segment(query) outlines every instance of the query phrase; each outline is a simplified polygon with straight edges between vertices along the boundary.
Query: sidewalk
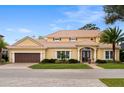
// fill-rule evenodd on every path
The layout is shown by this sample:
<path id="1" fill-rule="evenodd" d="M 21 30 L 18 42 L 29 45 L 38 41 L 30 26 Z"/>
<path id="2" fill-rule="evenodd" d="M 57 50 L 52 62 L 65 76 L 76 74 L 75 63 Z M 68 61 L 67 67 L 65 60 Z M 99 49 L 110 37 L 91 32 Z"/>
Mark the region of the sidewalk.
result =
<path id="1" fill-rule="evenodd" d="M 94 69 L 104 69 L 100 67 L 95 64 L 90 64 L 86 63 L 87 65 Z"/>

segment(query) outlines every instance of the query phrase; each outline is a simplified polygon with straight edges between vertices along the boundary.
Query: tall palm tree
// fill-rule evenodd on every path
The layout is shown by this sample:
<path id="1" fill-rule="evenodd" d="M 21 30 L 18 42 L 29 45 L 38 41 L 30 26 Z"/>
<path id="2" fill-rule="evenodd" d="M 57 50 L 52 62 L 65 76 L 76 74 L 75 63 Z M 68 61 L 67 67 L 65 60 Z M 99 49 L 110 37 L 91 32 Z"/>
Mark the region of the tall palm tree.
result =
<path id="1" fill-rule="evenodd" d="M 0 39 L 0 61 L 1 63 L 2 55 L 2 49 L 6 47 L 7 43 L 5 42 L 4 41 L 1 37 Z"/>
<path id="2" fill-rule="evenodd" d="M 102 35 L 101 33 L 100 42 L 101 42 L 109 44 L 112 44 L 113 54 L 112 53 L 113 61 L 114 63 L 115 61 L 115 52 L 116 44 L 117 44 L 122 41 L 124 41 L 124 33 L 122 33 L 122 30 L 116 27 L 112 28 L 109 28 L 103 31 Z"/>

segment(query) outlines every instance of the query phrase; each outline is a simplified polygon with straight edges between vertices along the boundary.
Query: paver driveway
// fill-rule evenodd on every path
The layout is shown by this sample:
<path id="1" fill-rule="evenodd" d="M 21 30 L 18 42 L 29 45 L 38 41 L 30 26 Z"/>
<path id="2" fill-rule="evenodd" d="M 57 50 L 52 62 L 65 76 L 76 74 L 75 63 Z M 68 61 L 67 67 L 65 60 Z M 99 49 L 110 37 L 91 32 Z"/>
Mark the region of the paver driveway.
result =
<path id="1" fill-rule="evenodd" d="M 28 66 L 30 66 L 36 63 L 14 63 L 12 64 L 0 65 L 0 69 L 29 69 Z"/>
<path id="2" fill-rule="evenodd" d="M 102 78 L 120 78 L 124 77 L 124 70 L 115 70 L 97 69 L 75 69 L 77 70 L 71 69 L 58 69 L 60 70 L 42 69 L 34 70 L 26 67 L 33 64 L 22 64 L 18 63 L 20 64 L 9 64 L 2 66 L 0 66 L 0 86 L 11 87 L 11 86 L 18 87 L 47 87 L 61 87 L 59 86 L 66 87 L 103 87 L 107 86 L 105 85 L 97 79 Z M 17 67 L 14 67 L 15 66 Z"/>

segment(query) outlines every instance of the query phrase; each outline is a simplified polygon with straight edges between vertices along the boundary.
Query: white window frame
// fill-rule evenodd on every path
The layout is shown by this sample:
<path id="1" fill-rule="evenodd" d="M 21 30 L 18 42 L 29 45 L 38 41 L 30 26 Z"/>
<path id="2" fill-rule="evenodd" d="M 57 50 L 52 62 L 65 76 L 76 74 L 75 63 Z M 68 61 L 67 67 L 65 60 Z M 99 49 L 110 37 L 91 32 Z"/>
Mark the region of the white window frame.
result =
<path id="1" fill-rule="evenodd" d="M 57 58 L 57 52 L 60 51 L 62 54 L 62 51 L 63 51 L 65 52 L 66 55 L 66 52 L 67 51 L 69 52 L 69 58 L 65 58 L 68 59 L 66 60 L 71 59 L 71 54 L 72 56 L 71 51 L 68 51 L 69 50 L 64 51 L 64 50 L 59 50 L 57 51 L 56 51 L 55 55 L 56 59 L 59 59 L 60 61 L 60 58 Z"/>
<path id="2" fill-rule="evenodd" d="M 104 58 L 105 60 L 112 60 L 112 58 L 110 58 L 110 53 L 111 54 L 110 52 L 113 50 L 105 50 L 104 53 Z M 108 59 L 106 59 L 106 51 L 109 51 L 109 57 Z"/>
<path id="3" fill-rule="evenodd" d="M 73 42 L 77 41 L 77 38 L 75 37 L 71 37 L 70 36 L 69 41 Z"/>
<path id="4" fill-rule="evenodd" d="M 61 41 L 61 38 L 53 38 L 53 41 L 57 42 Z"/>

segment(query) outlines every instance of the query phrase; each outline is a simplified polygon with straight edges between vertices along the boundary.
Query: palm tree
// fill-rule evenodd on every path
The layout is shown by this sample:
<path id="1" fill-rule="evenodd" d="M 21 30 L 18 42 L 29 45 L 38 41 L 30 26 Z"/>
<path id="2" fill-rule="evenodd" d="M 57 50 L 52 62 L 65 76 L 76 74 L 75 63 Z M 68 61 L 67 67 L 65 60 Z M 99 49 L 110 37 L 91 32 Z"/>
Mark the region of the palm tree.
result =
<path id="1" fill-rule="evenodd" d="M 5 42 L 4 41 L 1 37 L 0 39 L 0 61 L 1 63 L 2 55 L 2 49 L 6 47 L 7 43 Z"/>
<path id="2" fill-rule="evenodd" d="M 113 61 L 114 63 L 115 61 L 115 48 L 116 44 L 117 44 L 122 41 L 124 41 L 124 33 L 122 33 L 122 30 L 116 27 L 112 28 L 109 28 L 102 32 L 104 33 L 101 34 L 100 41 L 101 42 L 109 44 L 112 44 L 113 54 L 112 53 Z"/>

